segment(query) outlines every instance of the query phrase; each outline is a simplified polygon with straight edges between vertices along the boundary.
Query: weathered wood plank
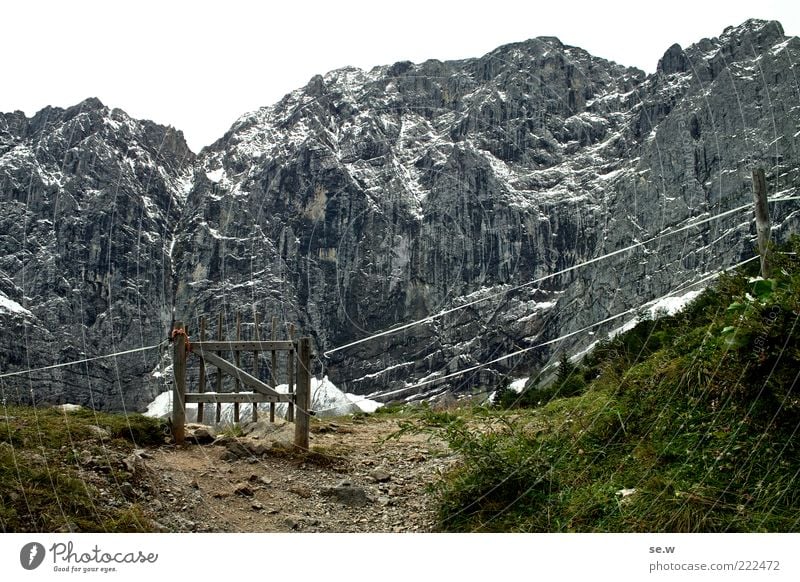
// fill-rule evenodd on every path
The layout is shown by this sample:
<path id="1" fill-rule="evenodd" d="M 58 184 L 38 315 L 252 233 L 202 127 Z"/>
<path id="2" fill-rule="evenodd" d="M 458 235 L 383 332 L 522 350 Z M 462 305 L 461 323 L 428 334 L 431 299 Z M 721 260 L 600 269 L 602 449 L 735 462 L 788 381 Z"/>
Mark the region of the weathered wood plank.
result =
<path id="1" fill-rule="evenodd" d="M 201 357 L 208 363 L 217 367 L 222 371 L 231 375 L 239 378 L 244 385 L 249 387 L 256 391 L 266 395 L 280 395 L 270 386 L 244 371 L 237 368 L 232 364 L 211 352 L 204 352 Z M 217 392 L 221 393 L 223 391 L 219 390 Z"/>
<path id="2" fill-rule="evenodd" d="M 255 310 L 254 317 L 254 337 L 256 341 L 260 341 L 260 318 L 259 313 Z M 253 369 L 253 376 L 258 378 L 260 374 L 259 359 L 259 351 L 257 350 L 253 351 L 254 356 Z M 252 406 L 252 420 L 254 423 L 258 421 L 258 406 Z"/>
<path id="3" fill-rule="evenodd" d="M 311 351 L 310 338 L 304 337 L 299 340 L 297 379 L 297 388 L 296 401 L 294 446 L 299 449 L 304 451 L 309 449 L 309 436 L 310 420 L 309 411 L 311 398 L 310 393 L 311 384 L 310 379 L 310 361 Z"/>
<path id="4" fill-rule="evenodd" d="M 206 382 L 205 362 L 201 359 L 199 366 L 199 378 L 198 389 L 200 393 L 205 392 Z M 206 322 L 205 317 L 200 317 L 200 342 L 204 341 L 206 336 Z M 204 407 L 202 403 L 199 403 L 197 409 L 197 422 L 202 424 L 204 421 Z"/>
<path id="5" fill-rule="evenodd" d="M 173 363 L 174 376 L 173 391 L 172 432 L 175 443 L 179 445 L 183 444 L 185 439 L 185 399 L 186 377 L 186 359 L 185 330 L 182 322 L 175 321 L 173 331 L 173 342 L 174 346 Z M 177 334 L 174 332 L 181 332 Z"/>
<path id="6" fill-rule="evenodd" d="M 770 278 L 772 273 L 772 263 L 770 255 L 769 246 L 771 230 L 767 199 L 767 188 L 764 170 L 760 168 L 753 170 L 753 182 L 754 186 L 753 191 L 755 207 L 755 211 L 757 238 L 758 246 L 761 259 L 761 274 L 763 278 Z"/>
<path id="7" fill-rule="evenodd" d="M 237 311 L 236 318 L 236 339 L 238 342 L 241 338 L 241 313 Z M 239 423 L 240 409 L 238 402 L 234 404 L 234 423 Z M 234 353 L 234 363 L 237 368 L 241 368 L 241 358 L 240 360 L 241 352 L 236 350 Z M 237 375 L 235 381 L 235 392 L 240 392 L 240 381 Z"/>
<path id="8" fill-rule="evenodd" d="M 299 352 L 295 351 L 289 351 L 287 355 L 287 373 L 288 377 L 287 381 L 288 385 L 288 393 L 291 394 L 295 392 L 295 381 L 294 377 L 295 367 L 298 362 L 296 355 Z M 290 403 L 287 407 L 286 419 L 290 422 L 294 422 L 295 416 L 294 404 Z M 290 324 L 288 330 L 288 336 L 290 340 L 294 341 L 295 337 L 295 328 L 294 324 Z"/>
<path id="9" fill-rule="evenodd" d="M 278 385 L 277 370 L 277 352 L 274 350 L 271 351 L 271 380 L 274 385 Z M 277 341 L 277 317 L 273 315 L 271 322 L 271 341 Z M 276 405 L 271 402 L 269 414 L 271 423 L 275 422 Z"/>
<path id="10" fill-rule="evenodd" d="M 260 351 L 281 350 L 286 351 L 294 349 L 294 343 L 290 341 L 206 341 L 196 342 L 192 344 L 192 352 L 209 351 Z"/>
<path id="11" fill-rule="evenodd" d="M 236 403 L 289 402 L 295 397 L 287 394 L 267 395 L 259 393 L 226 393 L 206 392 L 204 393 L 190 393 L 185 395 L 185 402 L 190 403 Z"/>
<path id="12" fill-rule="evenodd" d="M 223 325 L 223 315 L 221 311 L 218 314 L 218 340 L 224 340 Z M 223 381 L 222 376 L 222 369 L 218 367 L 217 373 L 216 384 L 216 392 L 222 392 L 222 385 Z M 216 422 L 220 424 L 221 418 L 221 404 L 218 403 L 216 407 Z"/>

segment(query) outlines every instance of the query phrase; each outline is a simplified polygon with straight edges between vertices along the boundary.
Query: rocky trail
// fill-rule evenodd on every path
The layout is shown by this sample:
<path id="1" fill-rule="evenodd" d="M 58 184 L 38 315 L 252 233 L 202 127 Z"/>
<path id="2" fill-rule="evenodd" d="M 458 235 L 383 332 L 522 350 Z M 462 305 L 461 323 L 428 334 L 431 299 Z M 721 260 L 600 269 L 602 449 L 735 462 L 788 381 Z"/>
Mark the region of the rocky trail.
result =
<path id="1" fill-rule="evenodd" d="M 272 424 L 266 421 L 244 425 L 240 434 L 213 436 L 205 426 L 189 425 L 188 435 L 195 435 L 200 444 L 137 450 L 133 456 L 134 474 L 140 477 L 139 503 L 164 532 L 431 532 L 434 524 L 432 501 L 425 487 L 455 460 L 445 444 L 424 434 L 397 434 L 400 428 L 398 419 L 371 416 L 337 419 L 312 425 L 310 454 L 298 455 L 290 449 L 294 425 L 282 421 Z"/>

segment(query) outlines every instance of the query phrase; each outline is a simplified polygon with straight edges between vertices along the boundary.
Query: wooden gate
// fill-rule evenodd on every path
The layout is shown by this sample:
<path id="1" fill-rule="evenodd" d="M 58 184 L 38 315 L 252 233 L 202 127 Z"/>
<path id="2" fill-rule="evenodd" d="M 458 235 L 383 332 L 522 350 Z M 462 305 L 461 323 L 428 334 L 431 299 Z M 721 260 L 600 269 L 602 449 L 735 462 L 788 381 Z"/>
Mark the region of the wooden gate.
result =
<path id="1" fill-rule="evenodd" d="M 239 403 L 249 403 L 253 404 L 253 419 L 257 420 L 257 407 L 259 403 L 270 403 L 270 420 L 274 422 L 275 403 L 287 403 L 287 420 L 295 422 L 294 446 L 307 451 L 309 444 L 310 375 L 311 343 L 308 337 L 283 341 L 238 340 L 240 321 L 237 315 L 237 341 L 205 341 L 205 323 L 201 320 L 201 341 L 190 343 L 184 324 L 178 321 L 174 323 L 171 336 L 174 344 L 173 361 L 174 378 L 173 393 L 172 431 L 176 444 L 183 444 L 185 440 L 185 407 L 187 403 L 198 403 L 198 420 L 203 420 L 203 404 L 214 402 L 217 406 L 216 420 L 220 420 L 221 403 L 235 403 L 235 421 L 239 420 Z M 260 352 L 272 352 L 271 376 L 276 377 L 276 352 L 286 352 L 289 393 L 281 394 L 272 386 L 258 378 L 258 356 Z M 198 392 L 186 392 L 187 360 L 190 353 L 200 358 L 200 378 Z M 205 364 L 217 367 L 216 391 L 205 391 Z M 241 352 L 254 352 L 254 373 L 250 374 L 239 366 Z M 234 392 L 222 392 L 222 376 L 223 372 L 235 378 Z M 219 355 L 226 352 L 234 352 L 235 363 L 228 362 Z M 256 338 L 259 324 L 256 320 Z M 275 325 L 273 320 L 273 337 Z"/>

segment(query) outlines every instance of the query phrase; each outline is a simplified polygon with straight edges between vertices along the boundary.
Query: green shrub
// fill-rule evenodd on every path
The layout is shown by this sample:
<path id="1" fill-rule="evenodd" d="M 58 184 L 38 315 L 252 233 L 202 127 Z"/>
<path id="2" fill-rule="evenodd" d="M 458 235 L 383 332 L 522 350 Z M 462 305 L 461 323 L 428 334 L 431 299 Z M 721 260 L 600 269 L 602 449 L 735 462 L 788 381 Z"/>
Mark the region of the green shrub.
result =
<path id="1" fill-rule="evenodd" d="M 523 433 L 515 430 L 501 433 L 472 433 L 461 422 L 454 422 L 445 427 L 444 434 L 451 448 L 463 455 L 464 463 L 433 488 L 441 500 L 438 509 L 439 521 L 443 529 L 450 531 L 519 531 L 520 525 L 529 530 L 531 525 L 518 523 L 518 514 L 522 512 L 528 516 L 546 515 L 542 508 L 555 486 L 548 457 L 536 448 L 536 443 Z"/>
<path id="2" fill-rule="evenodd" d="M 533 380 L 520 395 L 500 387 L 497 407 L 478 425 L 453 411 L 426 426 L 442 435 L 462 461 L 435 484 L 440 528 L 451 531 L 616 531 L 645 532 L 800 531 L 800 441 L 795 437 L 800 423 L 800 238 L 794 237 L 787 250 L 799 254 L 776 255 L 774 275 L 768 280 L 753 280 L 753 267 L 725 275 L 678 314 L 653 320 L 643 319 L 630 331 L 600 344 L 580 365 L 571 363 L 564 353 L 554 379 L 548 384 Z M 513 423 L 504 414 L 509 407 L 515 407 Z"/>

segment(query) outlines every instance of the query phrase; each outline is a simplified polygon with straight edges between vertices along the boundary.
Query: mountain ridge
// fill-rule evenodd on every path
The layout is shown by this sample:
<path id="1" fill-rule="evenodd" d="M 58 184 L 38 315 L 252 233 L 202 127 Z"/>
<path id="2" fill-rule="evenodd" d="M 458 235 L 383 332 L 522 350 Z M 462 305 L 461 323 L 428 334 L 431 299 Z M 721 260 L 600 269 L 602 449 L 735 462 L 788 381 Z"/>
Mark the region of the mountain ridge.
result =
<path id="1" fill-rule="evenodd" d="M 294 323 L 313 338 L 319 353 L 389 327 L 460 306 L 466 296 L 495 298 L 409 330 L 346 350 L 314 365 L 347 391 L 365 393 L 398 388 L 476 365 L 517 349 L 548 341 L 699 279 L 708 266 L 732 265 L 751 252 L 752 231 L 733 217 L 673 240 L 659 239 L 659 249 L 617 257 L 608 266 L 553 277 L 534 289 L 504 291 L 682 226 L 694 218 L 723 212 L 749 200 L 749 168 L 766 165 L 773 193 L 797 187 L 797 128 L 790 122 L 798 94 L 782 79 L 793 76 L 799 39 L 784 36 L 780 23 L 752 20 L 686 48 L 667 48 L 654 75 L 619 65 L 547 37 L 504 45 L 476 59 L 395 63 L 364 71 L 350 67 L 318 75 L 274 104 L 241 116 L 224 136 L 194 155 L 178 130 L 135 120 L 90 98 L 84 109 L 106 112 L 108 123 L 79 109 L 46 108 L 30 119 L 56 117 L 71 133 L 45 138 L 17 161 L 10 156 L 19 114 L 0 114 L 0 183 L 11 236 L 0 242 L 8 258 L 0 264 L 0 290 L 24 309 L 47 311 L 35 299 L 78 295 L 79 302 L 49 321 L 55 328 L 78 324 L 102 352 L 99 331 L 79 303 L 84 300 L 99 314 L 113 312 L 105 333 L 135 347 L 159 342 L 174 313 L 197 328 L 197 317 L 223 309 L 228 321 L 237 310 Z M 83 206 L 70 201 L 96 190 L 112 211 L 98 214 L 100 227 L 113 240 L 114 225 L 127 224 L 117 244 L 85 236 L 92 220 L 69 229 L 41 223 L 39 232 L 17 227 L 22 206 L 54 217 Z M 118 408 L 128 398 L 139 409 L 159 390 L 151 360 L 140 359 L 125 380 L 110 367 L 102 372 L 119 395 L 98 394 L 100 400 Z M 60 282 L 55 274 L 31 282 L 25 275 L 48 263 L 45 251 L 30 253 L 26 240 L 60 257 L 47 237 L 74 241 L 95 251 L 73 254 L 73 263 L 91 266 L 89 277 L 77 271 Z M 544 350 L 525 361 L 512 361 L 439 388 L 459 391 L 493 383 L 516 366 L 541 365 L 549 356 Z M 57 378 L 47 380 L 46 399 L 87 398 L 77 373 L 76 388 L 59 394 Z M 775 215 L 777 237 L 796 226 L 796 214 L 780 206 Z M 13 357 L 4 364 L 17 369 L 31 349 L 7 345 Z M 5 325 L 27 331 L 21 313 L 1 313 Z M 158 283 L 141 292 L 143 272 L 152 265 Z M 137 323 L 129 327 L 114 318 L 114 308 Z M 62 197 L 59 178 L 74 184 Z M 117 213 L 120 190 L 129 207 Z"/>

